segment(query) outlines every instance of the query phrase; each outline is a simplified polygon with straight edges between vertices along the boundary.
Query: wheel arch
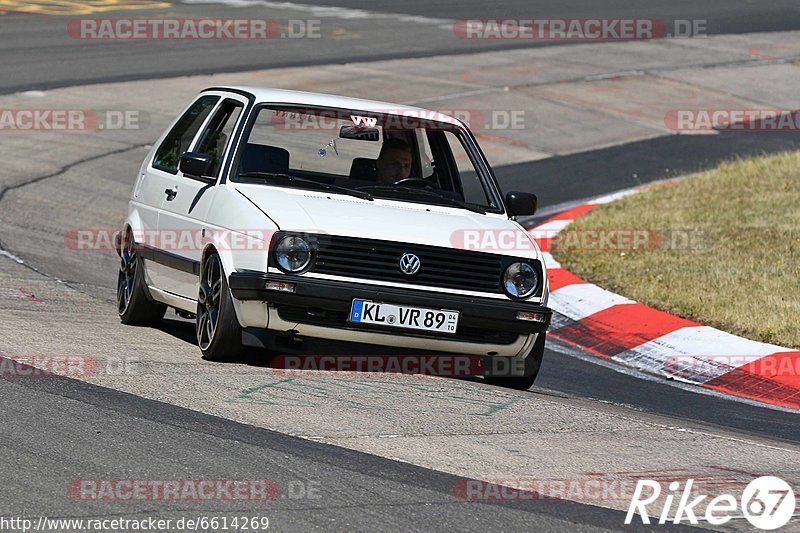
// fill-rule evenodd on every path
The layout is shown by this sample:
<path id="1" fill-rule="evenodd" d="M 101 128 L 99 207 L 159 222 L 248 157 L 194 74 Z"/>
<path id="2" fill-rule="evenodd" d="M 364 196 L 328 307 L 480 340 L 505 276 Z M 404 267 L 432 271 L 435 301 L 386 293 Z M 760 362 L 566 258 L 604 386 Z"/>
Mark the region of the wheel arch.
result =
<path id="1" fill-rule="evenodd" d="M 220 259 L 223 268 L 223 272 L 227 277 L 233 270 L 233 261 L 229 253 L 227 254 L 212 243 L 208 243 L 204 247 L 200 257 L 199 276 L 202 278 L 204 271 L 206 261 L 210 255 L 217 255 Z"/>
<path id="2" fill-rule="evenodd" d="M 115 233 L 113 240 L 113 243 L 116 251 L 121 257 L 121 239 L 129 230 L 133 233 L 135 242 L 139 244 L 144 244 L 135 240 L 138 231 L 140 235 L 143 232 L 141 218 L 137 210 L 132 209 L 123 224 L 121 230 Z"/>
<path id="3" fill-rule="evenodd" d="M 204 270 L 207 258 L 212 255 L 219 257 L 222 267 L 223 274 L 226 279 L 226 283 L 229 283 L 228 278 L 231 273 L 235 271 L 233 255 L 230 250 L 220 249 L 212 243 L 207 243 L 201 254 L 198 275 L 199 280 L 202 280 L 205 273 Z M 242 327 L 246 327 L 250 325 L 245 318 L 245 313 L 242 307 L 243 303 L 232 296 L 229 289 L 229 294 L 237 320 Z"/>

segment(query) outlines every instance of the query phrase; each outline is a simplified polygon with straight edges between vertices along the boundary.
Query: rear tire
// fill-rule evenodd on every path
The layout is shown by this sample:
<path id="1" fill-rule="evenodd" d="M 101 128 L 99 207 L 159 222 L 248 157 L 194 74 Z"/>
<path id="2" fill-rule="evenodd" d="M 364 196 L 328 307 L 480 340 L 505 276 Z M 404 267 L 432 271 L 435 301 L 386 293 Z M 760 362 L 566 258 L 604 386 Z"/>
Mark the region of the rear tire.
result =
<path id="1" fill-rule="evenodd" d="M 196 317 L 196 325 L 197 341 L 205 360 L 221 362 L 234 360 L 241 356 L 244 350 L 241 340 L 242 336 L 242 330 L 236 315 L 226 276 L 218 255 L 212 254 L 205 259 L 201 275 Z"/>
<path id="2" fill-rule="evenodd" d="M 524 376 L 485 376 L 484 379 L 486 383 L 497 386 L 519 390 L 528 390 L 534 383 L 538 375 L 543 357 L 546 337 L 546 332 L 537 334 L 537 338 L 530 352 L 524 361 Z"/>
<path id="3" fill-rule="evenodd" d="M 120 270 L 118 276 L 117 296 L 118 312 L 122 323 L 128 325 L 146 325 L 150 326 L 158 324 L 165 314 L 167 307 L 153 300 L 148 292 L 144 278 L 144 262 L 138 255 L 132 232 L 128 230 L 119 245 L 120 259 Z"/>

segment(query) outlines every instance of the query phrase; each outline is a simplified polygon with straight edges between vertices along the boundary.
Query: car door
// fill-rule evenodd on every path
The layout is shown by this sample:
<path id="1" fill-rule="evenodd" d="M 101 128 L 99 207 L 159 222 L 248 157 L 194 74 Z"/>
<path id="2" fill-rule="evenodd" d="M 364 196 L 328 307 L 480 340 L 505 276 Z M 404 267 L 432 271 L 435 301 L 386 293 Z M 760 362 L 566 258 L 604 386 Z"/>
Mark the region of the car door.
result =
<path id="1" fill-rule="evenodd" d="M 205 176 L 188 175 L 180 170 L 174 175 L 165 190 L 170 191 L 164 198 L 158 221 L 158 232 L 162 239 L 167 239 L 174 244 L 169 261 L 168 269 L 163 270 L 164 290 L 183 298 L 193 300 L 197 298 L 199 265 L 206 233 L 209 229 L 207 217 L 226 158 L 243 111 L 247 103 L 246 98 L 235 95 L 226 95 L 209 115 L 187 151 L 211 155 L 211 165 Z"/>
<path id="2" fill-rule="evenodd" d="M 175 121 L 158 142 L 152 158 L 143 165 L 139 184 L 134 194 L 142 225 L 135 239 L 144 248 L 142 254 L 144 258 L 149 281 L 154 288 L 162 288 L 167 284 L 165 274 L 168 270 L 160 259 L 172 252 L 170 243 L 163 240 L 158 232 L 159 215 L 166 198 L 166 191 L 173 186 L 178 172 L 178 165 L 181 154 L 188 149 L 201 127 L 221 98 L 219 95 L 203 95 L 196 99 Z"/>

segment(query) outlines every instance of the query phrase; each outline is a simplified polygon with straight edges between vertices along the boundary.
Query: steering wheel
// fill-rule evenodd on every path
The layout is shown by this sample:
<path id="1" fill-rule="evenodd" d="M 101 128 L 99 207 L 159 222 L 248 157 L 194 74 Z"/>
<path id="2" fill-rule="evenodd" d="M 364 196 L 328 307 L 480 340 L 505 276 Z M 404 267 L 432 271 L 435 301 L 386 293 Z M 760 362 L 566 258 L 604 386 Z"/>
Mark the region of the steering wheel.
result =
<path id="1" fill-rule="evenodd" d="M 417 187 L 422 188 L 431 187 L 430 183 L 424 179 L 415 177 L 407 177 L 394 182 L 392 185 Z"/>

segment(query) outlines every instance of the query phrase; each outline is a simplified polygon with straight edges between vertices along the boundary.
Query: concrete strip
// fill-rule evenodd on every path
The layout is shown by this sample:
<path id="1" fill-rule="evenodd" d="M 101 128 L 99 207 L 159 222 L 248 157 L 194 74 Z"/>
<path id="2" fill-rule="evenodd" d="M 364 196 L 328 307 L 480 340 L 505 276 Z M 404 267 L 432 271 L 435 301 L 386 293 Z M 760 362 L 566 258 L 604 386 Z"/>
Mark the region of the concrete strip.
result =
<path id="1" fill-rule="evenodd" d="M 650 70 L 661 77 L 679 68 L 678 77 L 690 76 L 703 87 L 703 78 L 711 67 L 722 65 L 731 72 L 729 92 L 748 94 L 747 87 L 763 84 L 763 79 L 786 80 L 791 70 L 779 61 L 799 55 L 792 47 L 779 48 L 779 43 L 796 41 L 798 32 L 711 37 L 706 39 L 557 46 L 440 58 L 410 59 L 304 68 L 287 68 L 262 71 L 118 83 L 0 96 L 0 110 L 45 108 L 138 111 L 143 119 L 138 129 L 84 133 L 4 131 L 0 155 L 6 163 L 0 175 L 0 188 L 50 173 L 86 157 L 124 147 L 150 143 L 199 90 L 212 85 L 235 84 L 273 86 L 406 102 L 444 110 L 475 109 L 490 117 L 494 113 L 524 112 L 523 129 L 477 127 L 491 162 L 498 165 L 539 159 L 551 154 L 571 153 L 668 134 L 655 114 L 649 121 L 637 122 L 634 114 L 662 108 L 664 98 L 674 101 L 673 107 L 687 103 L 685 93 L 702 94 L 702 89 L 680 83 L 660 86 L 656 80 L 641 82 L 629 73 Z M 714 106 L 790 105 L 784 90 L 773 103 L 765 93 L 754 94 L 755 100 L 732 99 L 721 92 L 692 103 Z M 615 113 L 607 104 L 620 105 L 620 97 L 633 98 L 627 87 L 639 87 L 641 96 Z M 750 63 L 761 60 L 752 49 L 768 51 L 773 62 L 752 70 Z M 692 50 L 691 68 L 686 66 L 687 46 Z M 598 88 L 607 88 L 606 95 L 592 96 Z M 624 83 L 607 80 L 624 74 Z"/>
<path id="2" fill-rule="evenodd" d="M 800 73 L 800 66 L 797 62 L 778 64 L 759 64 L 746 67 L 736 66 L 724 66 L 708 68 L 701 71 L 689 69 L 681 69 L 661 74 L 662 77 L 678 80 L 696 87 L 705 87 L 711 90 L 729 94 L 759 104 L 761 108 L 775 107 L 788 110 L 800 109 L 800 97 L 796 89 L 796 81 Z M 800 43 L 790 46 L 800 52 Z"/>
<path id="3" fill-rule="evenodd" d="M 583 109 L 594 109 L 596 113 L 613 117 L 617 121 L 623 121 L 630 129 L 645 128 L 665 134 L 675 133 L 674 129 L 669 129 L 665 123 L 665 118 L 670 111 L 684 109 L 702 109 L 718 107 L 725 109 L 746 109 L 754 106 L 755 102 L 731 97 L 724 93 L 702 88 L 679 82 L 646 75 L 574 83 L 566 86 L 553 86 L 539 87 L 531 91 L 537 96 L 550 99 L 568 106 L 573 106 Z"/>

